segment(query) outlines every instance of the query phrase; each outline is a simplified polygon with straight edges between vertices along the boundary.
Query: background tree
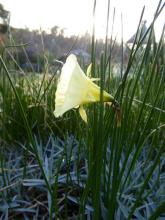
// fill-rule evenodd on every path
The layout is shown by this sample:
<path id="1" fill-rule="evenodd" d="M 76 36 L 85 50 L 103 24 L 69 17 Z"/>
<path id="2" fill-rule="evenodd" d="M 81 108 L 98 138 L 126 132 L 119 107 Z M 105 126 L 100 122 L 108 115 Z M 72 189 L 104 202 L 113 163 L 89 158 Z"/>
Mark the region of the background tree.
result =
<path id="1" fill-rule="evenodd" d="M 0 4 L 0 19 L 1 19 L 3 24 L 6 25 L 7 25 L 9 21 L 10 13 L 9 11 L 5 10 L 2 4 Z"/>

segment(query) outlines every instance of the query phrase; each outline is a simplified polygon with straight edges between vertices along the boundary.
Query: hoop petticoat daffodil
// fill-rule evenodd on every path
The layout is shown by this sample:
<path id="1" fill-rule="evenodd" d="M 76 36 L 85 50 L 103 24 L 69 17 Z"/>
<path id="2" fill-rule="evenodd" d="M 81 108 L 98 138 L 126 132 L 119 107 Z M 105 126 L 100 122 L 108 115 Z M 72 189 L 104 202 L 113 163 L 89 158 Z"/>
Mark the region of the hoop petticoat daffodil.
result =
<path id="1" fill-rule="evenodd" d="M 75 55 L 71 54 L 67 59 L 62 69 L 61 75 L 58 83 L 56 92 L 55 97 L 55 109 L 54 113 L 55 117 L 57 117 L 61 116 L 66 112 L 71 109 L 79 107 L 79 111 L 80 115 L 85 122 L 87 122 L 87 116 L 85 111 L 83 107 L 84 104 L 92 103 L 100 101 L 100 87 L 94 83 L 92 82 L 96 79 L 92 79 L 85 75 L 85 74 L 80 67 L 77 61 L 77 59 Z M 115 102 L 115 98 L 105 91 L 103 91 L 103 101 L 106 102 Z M 90 72 L 91 67 L 90 65 L 87 72 Z"/>

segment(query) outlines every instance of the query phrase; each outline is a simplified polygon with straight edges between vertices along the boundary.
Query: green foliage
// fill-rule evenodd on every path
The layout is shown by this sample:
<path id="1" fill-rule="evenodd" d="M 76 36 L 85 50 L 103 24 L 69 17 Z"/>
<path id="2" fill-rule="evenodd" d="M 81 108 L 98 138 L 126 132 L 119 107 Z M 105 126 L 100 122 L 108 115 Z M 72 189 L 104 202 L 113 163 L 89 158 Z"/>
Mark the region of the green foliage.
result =
<path id="1" fill-rule="evenodd" d="M 51 79 L 49 75 L 41 75 L 38 74 L 34 75 L 30 74 L 27 76 L 19 76 L 12 78 L 15 89 L 18 95 L 23 108 L 31 130 L 36 134 L 39 130 L 41 135 L 47 137 L 47 133 L 51 132 L 51 127 L 54 126 L 52 122 L 54 105 L 54 97 L 56 85 L 56 80 L 53 78 L 53 82 L 47 91 L 46 90 Z M 4 137 L 5 141 L 25 141 L 27 137 L 25 128 L 22 117 L 20 117 L 21 111 L 11 85 L 6 81 L 5 75 L 3 75 L 2 78 L 5 78 L 1 80 L 2 83 L 0 87 L 2 101 L 1 103 L 1 107 L 3 114 L 0 120 L 1 127 L 4 126 L 1 132 L 5 131 L 1 136 L 5 135 Z"/>

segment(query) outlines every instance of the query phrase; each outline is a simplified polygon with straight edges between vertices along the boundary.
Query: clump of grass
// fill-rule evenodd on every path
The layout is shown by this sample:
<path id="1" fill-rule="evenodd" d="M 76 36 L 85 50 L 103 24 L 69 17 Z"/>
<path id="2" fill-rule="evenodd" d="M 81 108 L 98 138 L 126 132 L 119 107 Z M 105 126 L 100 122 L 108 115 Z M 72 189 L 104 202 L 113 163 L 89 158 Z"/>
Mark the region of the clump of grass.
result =
<path id="1" fill-rule="evenodd" d="M 62 118 L 56 119 L 53 114 L 56 85 L 57 82 L 54 75 L 49 77 L 46 67 L 43 75 L 34 75 L 19 77 L 11 76 L 10 69 L 3 50 L 0 58 L 1 66 L 0 103 L 0 117 L 2 150 L 0 154 L 0 180 L 1 192 L 0 209 L 2 217 L 11 219 L 16 217 L 37 219 L 44 215 L 44 219 L 110 219 L 152 219 L 165 216 L 163 212 L 165 194 L 164 190 L 165 184 L 164 178 L 165 110 L 164 94 L 165 78 L 164 72 L 165 60 L 160 58 L 164 57 L 164 29 L 158 44 L 152 38 L 154 30 L 154 23 L 164 7 L 160 1 L 151 24 L 143 38 L 138 38 L 144 11 L 142 13 L 136 35 L 137 41 L 132 46 L 126 70 L 121 64 L 121 73 L 119 78 L 112 73 L 111 60 L 112 41 L 108 42 L 108 29 L 110 0 L 108 2 L 107 25 L 107 33 L 105 37 L 105 49 L 98 65 L 95 61 L 95 54 L 97 47 L 95 36 L 95 25 L 93 29 L 91 58 L 92 64 L 92 76 L 100 77 L 101 97 L 103 89 L 110 90 L 119 102 L 121 110 L 121 127 L 117 127 L 115 111 L 111 108 L 104 106 L 103 102 L 87 107 L 88 125 L 84 124 L 75 110 L 66 113 Z M 147 38 L 146 48 L 141 43 Z M 97 5 L 95 0 L 93 13 L 95 16 L 95 10 Z"/>

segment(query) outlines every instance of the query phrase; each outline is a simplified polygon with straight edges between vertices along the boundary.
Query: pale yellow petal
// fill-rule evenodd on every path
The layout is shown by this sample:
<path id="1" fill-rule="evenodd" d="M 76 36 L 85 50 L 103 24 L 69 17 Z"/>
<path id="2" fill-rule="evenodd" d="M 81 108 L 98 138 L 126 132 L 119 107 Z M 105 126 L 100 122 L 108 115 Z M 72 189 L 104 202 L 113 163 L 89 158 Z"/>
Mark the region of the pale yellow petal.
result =
<path id="1" fill-rule="evenodd" d="M 92 65 L 92 63 L 88 66 L 87 70 L 87 74 L 85 74 L 89 77 L 91 77 Z"/>
<path id="2" fill-rule="evenodd" d="M 84 122 L 87 123 L 87 115 L 85 110 L 82 105 L 81 105 L 79 109 L 79 113 Z"/>
<path id="3" fill-rule="evenodd" d="M 92 78 L 90 79 L 94 82 L 95 81 L 99 81 L 101 79 L 99 78 Z"/>

